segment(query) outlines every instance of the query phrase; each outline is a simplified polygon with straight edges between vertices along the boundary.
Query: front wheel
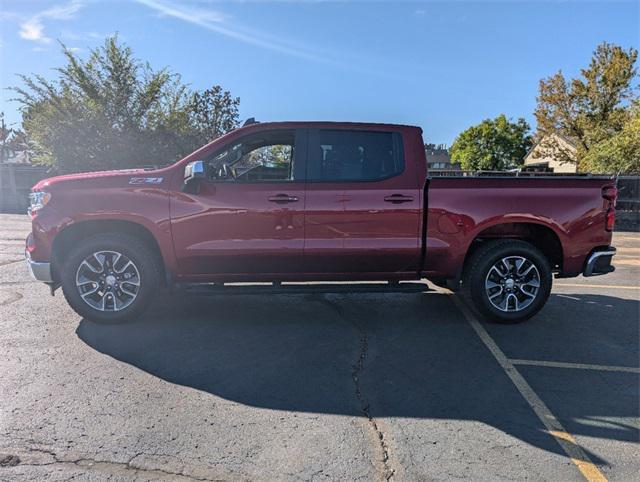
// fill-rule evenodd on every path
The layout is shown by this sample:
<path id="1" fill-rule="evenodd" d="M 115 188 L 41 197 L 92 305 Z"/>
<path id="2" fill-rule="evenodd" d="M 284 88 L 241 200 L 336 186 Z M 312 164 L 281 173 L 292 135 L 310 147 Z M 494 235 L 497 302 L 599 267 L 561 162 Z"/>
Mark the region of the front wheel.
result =
<path id="1" fill-rule="evenodd" d="M 118 323 L 134 319 L 142 313 L 151 301 L 156 290 L 160 279 L 157 261 L 148 246 L 137 238 L 124 234 L 108 233 L 94 236 L 82 241 L 65 260 L 61 275 L 61 282 L 64 295 L 71 307 L 80 315 L 93 321 L 105 323 Z"/>
<path id="2" fill-rule="evenodd" d="M 550 262 L 539 249 L 529 243 L 518 240 L 500 240 L 488 242 L 477 250 L 466 263 L 463 281 L 463 294 L 486 319 L 500 323 L 515 323 L 523 321 L 533 316 L 542 309 L 548 298 L 552 287 L 552 274 Z"/>

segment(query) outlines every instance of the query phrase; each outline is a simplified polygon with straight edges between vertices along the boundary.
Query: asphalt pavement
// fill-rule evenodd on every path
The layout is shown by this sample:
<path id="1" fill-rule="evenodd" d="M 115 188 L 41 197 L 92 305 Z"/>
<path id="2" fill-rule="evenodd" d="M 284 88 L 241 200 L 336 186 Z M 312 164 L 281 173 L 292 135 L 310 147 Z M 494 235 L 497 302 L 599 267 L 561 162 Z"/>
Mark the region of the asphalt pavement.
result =
<path id="1" fill-rule="evenodd" d="M 30 225 L 27 216 L 0 214 L 0 480 L 449 480 L 453 479 L 638 480 L 640 471 L 639 347 L 640 343 L 640 234 L 616 233 L 614 243 L 619 249 L 615 273 L 601 277 L 556 280 L 548 305 L 534 318 L 523 324 L 504 326 L 481 322 L 451 293 L 443 289 L 411 294 L 322 294 L 242 295 L 202 298 L 164 294 L 141 320 L 122 326 L 105 326 L 83 320 L 70 309 L 60 291 L 52 298 L 47 287 L 30 279 L 22 255 Z"/>

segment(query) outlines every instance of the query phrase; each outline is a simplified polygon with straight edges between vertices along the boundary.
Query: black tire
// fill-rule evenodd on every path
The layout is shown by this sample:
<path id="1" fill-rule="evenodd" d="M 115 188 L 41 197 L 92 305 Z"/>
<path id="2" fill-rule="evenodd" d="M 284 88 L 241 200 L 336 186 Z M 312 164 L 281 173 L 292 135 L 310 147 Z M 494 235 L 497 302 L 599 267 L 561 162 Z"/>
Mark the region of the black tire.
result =
<path id="1" fill-rule="evenodd" d="M 64 295 L 70 306 L 82 317 L 98 323 L 121 323 L 133 320 L 142 314 L 152 300 L 157 290 L 161 278 L 159 262 L 153 251 L 142 241 L 134 236 L 118 233 L 106 233 L 92 236 L 80 242 L 67 257 L 63 265 L 61 276 L 61 284 Z M 121 304 L 122 308 L 115 311 L 113 302 L 110 310 L 103 311 L 90 305 L 82 296 L 76 282 L 81 264 L 94 253 L 113 252 L 121 254 L 132 262 L 138 276 L 136 280 L 139 284 L 137 288 L 129 281 L 120 281 L 120 283 L 129 283 L 128 290 L 136 291 L 135 296 L 122 296 L 126 301 Z M 116 286 L 108 286 L 109 291 L 113 290 L 110 300 L 116 295 Z M 101 289 L 95 297 L 100 298 Z M 98 280 L 93 286 L 103 282 Z M 95 303 L 92 295 L 90 299 Z"/>
<path id="2" fill-rule="evenodd" d="M 489 321 L 506 324 L 522 322 L 537 314 L 547 302 L 552 286 L 552 270 L 550 262 L 540 250 L 528 242 L 508 239 L 504 240 L 488 241 L 476 250 L 465 265 L 462 289 L 463 296 L 482 317 Z M 536 270 L 526 275 L 531 279 L 519 278 L 517 264 L 523 257 L 527 262 L 521 266 L 523 271 L 532 264 Z M 512 263 L 512 272 L 503 277 L 495 265 L 509 273 L 508 266 Z M 523 288 L 520 283 L 513 284 L 518 280 L 522 280 Z M 534 285 L 537 281 L 539 285 L 536 291 Z M 535 290 L 535 295 L 530 302 L 531 295 Z M 500 284 L 490 289 L 491 284 Z M 508 260 L 506 264 L 502 263 L 504 259 Z M 519 305 L 525 308 L 516 309 Z"/>

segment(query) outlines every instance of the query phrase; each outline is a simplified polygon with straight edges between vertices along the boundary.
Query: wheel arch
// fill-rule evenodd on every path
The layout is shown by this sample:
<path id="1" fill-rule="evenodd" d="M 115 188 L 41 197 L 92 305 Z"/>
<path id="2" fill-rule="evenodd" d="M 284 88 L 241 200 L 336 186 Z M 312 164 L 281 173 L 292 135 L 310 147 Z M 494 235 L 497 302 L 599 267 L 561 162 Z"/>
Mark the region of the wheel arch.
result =
<path id="1" fill-rule="evenodd" d="M 161 271 L 161 278 L 165 285 L 168 283 L 167 276 L 167 271 L 161 249 L 155 237 L 149 229 L 141 224 L 131 221 L 108 219 L 103 219 L 99 220 L 91 220 L 81 221 L 70 224 L 57 234 L 52 245 L 52 272 L 55 280 L 59 280 L 60 276 L 60 270 L 66 258 L 75 244 L 82 240 L 94 235 L 104 233 L 124 233 L 135 237 L 143 242 L 150 247 Z"/>
<path id="2" fill-rule="evenodd" d="M 507 238 L 518 239 L 525 241 L 540 249 L 550 262 L 552 266 L 552 270 L 561 272 L 563 268 L 564 254 L 563 246 L 560 237 L 554 228 L 546 224 L 527 221 L 514 221 L 494 224 L 483 229 L 476 235 L 470 243 L 466 252 L 463 265 L 463 269 L 475 251 L 486 242 L 496 239 L 503 239 Z"/>

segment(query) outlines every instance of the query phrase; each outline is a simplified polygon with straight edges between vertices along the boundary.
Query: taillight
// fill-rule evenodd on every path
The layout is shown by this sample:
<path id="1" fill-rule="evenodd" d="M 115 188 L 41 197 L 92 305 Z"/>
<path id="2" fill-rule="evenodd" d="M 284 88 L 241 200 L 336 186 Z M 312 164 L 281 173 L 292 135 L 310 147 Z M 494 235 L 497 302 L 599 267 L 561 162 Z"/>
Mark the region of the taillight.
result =
<path id="1" fill-rule="evenodd" d="M 606 225 L 605 229 L 610 232 L 613 231 L 615 222 L 615 211 L 614 207 L 610 206 L 606 214 Z"/>
<path id="2" fill-rule="evenodd" d="M 618 189 L 614 186 L 610 185 L 602 188 L 602 198 L 609 202 L 608 204 L 608 208 L 606 212 L 606 218 L 605 229 L 609 232 L 613 231 L 615 222 L 615 207 L 618 194 Z"/>

